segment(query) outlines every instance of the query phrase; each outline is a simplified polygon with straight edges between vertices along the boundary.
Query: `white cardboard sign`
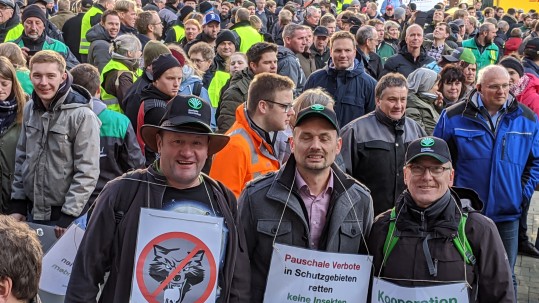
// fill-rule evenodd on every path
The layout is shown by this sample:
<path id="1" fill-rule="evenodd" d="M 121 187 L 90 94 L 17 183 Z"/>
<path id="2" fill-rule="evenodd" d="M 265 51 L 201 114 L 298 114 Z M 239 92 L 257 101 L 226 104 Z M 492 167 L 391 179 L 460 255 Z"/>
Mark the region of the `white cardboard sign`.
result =
<path id="1" fill-rule="evenodd" d="M 294 247 L 281 244 L 275 244 L 272 256 L 265 294 L 263 302 L 305 302 L 309 303 L 332 302 L 366 302 L 372 262 L 369 256 L 325 252 Z"/>
<path id="2" fill-rule="evenodd" d="M 416 303 L 414 302 L 425 303 L 435 302 L 442 303 L 469 303 L 467 287 L 465 283 L 455 283 L 424 287 L 403 287 L 383 280 L 378 278 L 374 278 L 371 300 L 371 303 L 400 302 L 405 303 Z"/>
<path id="3" fill-rule="evenodd" d="M 43 258 L 42 271 L 39 285 L 40 289 L 49 293 L 62 296 L 66 294 L 67 287 L 70 277 L 71 271 L 77 251 L 85 231 L 73 223 L 65 233 L 50 249 Z"/>
<path id="4" fill-rule="evenodd" d="M 135 257 L 131 297 L 131 302 L 215 302 L 218 277 L 223 223 L 223 218 L 180 213 L 160 210 L 143 208 L 141 210 Z"/>

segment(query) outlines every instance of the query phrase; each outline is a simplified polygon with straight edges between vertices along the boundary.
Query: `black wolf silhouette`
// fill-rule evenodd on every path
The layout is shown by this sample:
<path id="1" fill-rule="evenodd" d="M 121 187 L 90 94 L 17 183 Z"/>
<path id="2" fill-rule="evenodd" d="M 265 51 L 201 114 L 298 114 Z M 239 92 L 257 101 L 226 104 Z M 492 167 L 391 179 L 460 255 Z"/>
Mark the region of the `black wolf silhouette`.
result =
<path id="1" fill-rule="evenodd" d="M 193 286 L 201 283 L 204 279 L 205 274 L 202 264 L 205 251 L 200 249 L 179 272 L 174 277 L 165 288 L 165 303 L 181 303 L 185 297 L 186 293 L 190 291 Z M 170 274 L 185 258 L 191 252 L 177 248 L 168 248 L 157 245 L 154 245 L 154 253 L 155 257 L 149 267 L 149 275 L 161 284 Z"/>

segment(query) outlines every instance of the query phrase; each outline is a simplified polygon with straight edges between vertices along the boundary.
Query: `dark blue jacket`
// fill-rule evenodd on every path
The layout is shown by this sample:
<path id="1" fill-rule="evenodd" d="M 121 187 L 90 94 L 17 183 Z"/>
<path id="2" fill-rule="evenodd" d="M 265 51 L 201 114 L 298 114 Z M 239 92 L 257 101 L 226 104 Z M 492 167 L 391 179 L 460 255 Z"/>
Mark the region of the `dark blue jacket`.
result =
<path id="1" fill-rule="evenodd" d="M 374 91 L 377 81 L 365 72 L 363 64 L 356 59 L 354 61 L 354 67 L 350 70 L 336 70 L 331 59 L 326 67 L 311 74 L 305 85 L 304 90 L 320 87 L 326 90 L 335 99 L 335 111 L 337 115 L 340 126 L 342 127 L 351 121 L 368 113 L 375 109 L 375 93 Z"/>
<path id="2" fill-rule="evenodd" d="M 497 223 L 518 220 L 521 215 L 521 204 L 529 201 L 539 180 L 539 126 L 536 115 L 527 107 L 517 102 L 511 94 L 505 113 L 501 114 L 497 127 L 493 132 L 478 107 L 477 102 L 478 92 L 474 90 L 470 93 L 471 97 L 467 100 L 456 104 L 443 111 L 434 131 L 434 135 L 443 139 L 448 143 L 451 152 L 455 174 L 454 185 L 460 187 L 467 187 L 475 190 L 485 204 L 483 213 Z"/>

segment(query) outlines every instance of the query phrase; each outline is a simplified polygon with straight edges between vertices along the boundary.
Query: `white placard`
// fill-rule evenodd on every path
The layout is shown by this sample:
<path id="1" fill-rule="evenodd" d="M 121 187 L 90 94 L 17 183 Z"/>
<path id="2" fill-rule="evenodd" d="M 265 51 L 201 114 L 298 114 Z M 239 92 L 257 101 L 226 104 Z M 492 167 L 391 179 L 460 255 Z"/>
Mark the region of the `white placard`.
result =
<path id="1" fill-rule="evenodd" d="M 223 218 L 208 216 L 178 213 L 177 212 L 143 208 L 141 209 L 133 275 L 133 285 L 131 295 L 131 302 L 214 302 L 216 297 L 216 290 L 220 258 L 223 223 Z"/>
<path id="2" fill-rule="evenodd" d="M 415 3 L 416 5 L 416 10 L 426 12 L 432 9 L 436 4 L 440 2 L 441 1 L 435 0 L 403 0 L 400 2 L 404 5 L 408 5 L 410 3 Z M 379 11 L 386 0 L 377 0 L 378 10 Z"/>
<path id="3" fill-rule="evenodd" d="M 39 287 L 42 290 L 52 294 L 64 296 L 65 295 L 75 257 L 79 246 L 85 231 L 73 223 L 65 233 L 50 249 L 43 258 L 42 270 Z"/>
<path id="4" fill-rule="evenodd" d="M 372 263 L 371 256 L 333 253 L 311 250 L 279 244 L 275 244 L 272 256 L 265 294 L 263 302 L 306 302 L 310 303 L 333 302 L 366 302 Z"/>
<path id="5" fill-rule="evenodd" d="M 425 287 L 403 287 L 383 280 L 378 278 L 374 278 L 371 299 L 371 303 L 400 302 L 406 303 L 411 302 L 428 303 L 432 302 L 445 303 L 469 303 L 467 287 L 465 283 L 456 283 Z"/>

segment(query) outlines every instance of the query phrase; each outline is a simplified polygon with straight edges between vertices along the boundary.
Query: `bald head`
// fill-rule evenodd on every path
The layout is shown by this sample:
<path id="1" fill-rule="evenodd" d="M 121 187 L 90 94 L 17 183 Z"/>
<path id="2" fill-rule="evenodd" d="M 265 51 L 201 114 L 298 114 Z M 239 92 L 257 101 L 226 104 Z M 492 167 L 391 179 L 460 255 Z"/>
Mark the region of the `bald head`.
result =
<path id="1" fill-rule="evenodd" d="M 480 70 L 478 74 L 478 79 L 477 84 L 487 84 L 490 82 L 490 78 L 496 77 L 499 78 L 507 79 L 508 82 L 510 77 L 507 71 L 503 66 L 497 65 L 489 65 Z"/>
<path id="2" fill-rule="evenodd" d="M 510 81 L 510 76 L 504 67 L 497 65 L 490 65 L 480 70 L 478 77 L 477 90 L 481 96 L 481 99 L 485 107 L 491 116 L 498 112 L 506 103 L 509 95 Z"/>

